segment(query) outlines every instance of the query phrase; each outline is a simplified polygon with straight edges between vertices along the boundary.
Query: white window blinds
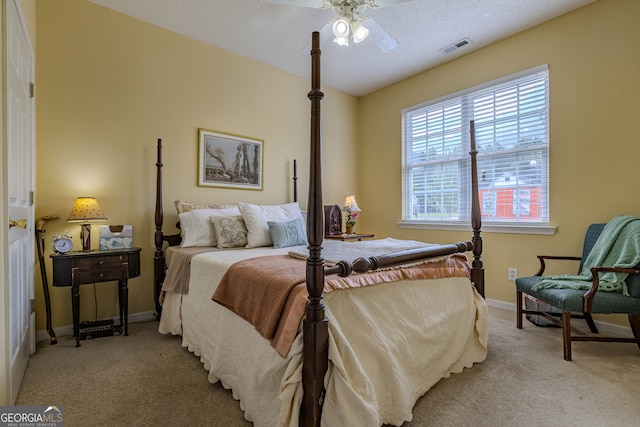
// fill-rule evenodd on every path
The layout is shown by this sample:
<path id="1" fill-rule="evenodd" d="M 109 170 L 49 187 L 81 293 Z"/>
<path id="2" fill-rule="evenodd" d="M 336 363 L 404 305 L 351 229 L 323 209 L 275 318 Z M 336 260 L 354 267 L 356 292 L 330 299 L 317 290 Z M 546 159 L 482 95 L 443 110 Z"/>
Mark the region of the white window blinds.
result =
<path id="1" fill-rule="evenodd" d="M 469 120 L 475 121 L 480 196 L 483 222 L 495 225 L 521 223 L 547 224 L 549 216 L 548 195 L 548 69 L 546 65 L 421 105 L 403 110 L 403 220 L 430 223 L 469 223 L 471 209 Z"/>

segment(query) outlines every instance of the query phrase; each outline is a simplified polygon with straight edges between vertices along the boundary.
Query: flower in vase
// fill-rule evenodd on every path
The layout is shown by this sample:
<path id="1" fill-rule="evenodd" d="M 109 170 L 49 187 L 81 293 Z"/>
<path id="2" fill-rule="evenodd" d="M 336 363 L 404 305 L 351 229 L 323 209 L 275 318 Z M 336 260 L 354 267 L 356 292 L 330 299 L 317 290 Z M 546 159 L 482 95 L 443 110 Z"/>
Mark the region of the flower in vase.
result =
<path id="1" fill-rule="evenodd" d="M 345 224 L 347 227 L 351 227 L 355 226 L 357 217 L 358 217 L 358 213 L 356 212 L 348 212 L 346 222 L 345 220 Z"/>

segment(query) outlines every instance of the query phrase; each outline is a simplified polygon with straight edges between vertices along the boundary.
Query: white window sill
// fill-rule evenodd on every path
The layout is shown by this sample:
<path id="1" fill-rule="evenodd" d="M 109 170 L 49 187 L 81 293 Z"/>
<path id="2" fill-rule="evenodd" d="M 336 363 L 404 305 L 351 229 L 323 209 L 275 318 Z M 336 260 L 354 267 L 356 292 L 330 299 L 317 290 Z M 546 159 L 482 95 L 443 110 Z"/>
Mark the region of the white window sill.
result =
<path id="1" fill-rule="evenodd" d="M 554 235 L 557 229 L 557 226 L 547 225 L 543 225 L 503 224 L 496 225 L 483 224 L 481 228 L 482 232 L 508 233 L 515 234 Z M 396 223 L 399 228 L 408 229 L 442 230 L 453 231 L 472 231 L 471 224 L 451 223 L 435 223 L 431 222 L 427 223 L 418 221 L 404 221 Z"/>

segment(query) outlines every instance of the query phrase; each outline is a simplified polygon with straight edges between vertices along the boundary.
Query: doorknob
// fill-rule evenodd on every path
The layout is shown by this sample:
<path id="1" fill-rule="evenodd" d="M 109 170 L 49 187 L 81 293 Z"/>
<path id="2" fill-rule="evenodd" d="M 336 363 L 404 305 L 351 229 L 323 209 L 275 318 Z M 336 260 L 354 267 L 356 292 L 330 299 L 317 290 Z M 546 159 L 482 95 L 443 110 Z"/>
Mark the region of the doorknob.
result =
<path id="1" fill-rule="evenodd" d="M 25 219 L 15 220 L 9 219 L 9 228 L 13 227 L 17 227 L 21 228 L 26 229 L 27 224 L 27 220 Z"/>

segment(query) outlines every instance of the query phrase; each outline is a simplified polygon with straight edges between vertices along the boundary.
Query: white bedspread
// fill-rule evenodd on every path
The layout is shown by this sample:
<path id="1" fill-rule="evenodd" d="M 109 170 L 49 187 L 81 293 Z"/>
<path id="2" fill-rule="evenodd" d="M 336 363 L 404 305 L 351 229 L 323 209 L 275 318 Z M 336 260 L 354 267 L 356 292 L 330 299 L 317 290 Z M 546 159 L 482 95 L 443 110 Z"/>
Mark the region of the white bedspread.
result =
<path id="1" fill-rule="evenodd" d="M 488 312 L 484 301 L 464 277 L 423 281 L 404 281 L 330 293 L 325 296 L 330 337 L 329 368 L 325 381 L 327 390 L 321 425 L 328 427 L 343 425 L 369 427 L 386 423 L 398 425 L 412 418 L 412 409 L 417 399 L 442 378 L 485 359 L 488 333 Z M 250 324 L 210 299 L 227 266 L 247 257 L 283 254 L 302 247 L 277 249 L 270 247 L 237 251 L 222 251 L 197 255 L 192 260 L 190 289 L 187 295 L 167 293 L 159 328 L 162 333 L 182 334 L 184 346 L 201 358 L 211 382 L 221 381 L 240 402 L 246 418 L 258 426 L 297 425 L 299 407 L 302 395 L 302 336 L 298 336 L 286 358 L 280 358 L 268 341 L 260 336 Z"/>

